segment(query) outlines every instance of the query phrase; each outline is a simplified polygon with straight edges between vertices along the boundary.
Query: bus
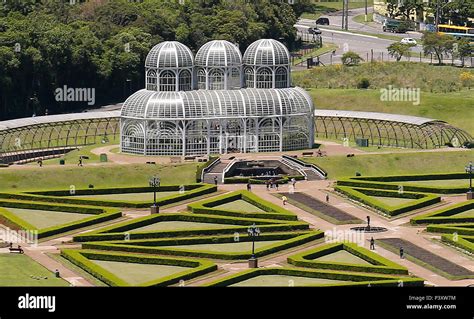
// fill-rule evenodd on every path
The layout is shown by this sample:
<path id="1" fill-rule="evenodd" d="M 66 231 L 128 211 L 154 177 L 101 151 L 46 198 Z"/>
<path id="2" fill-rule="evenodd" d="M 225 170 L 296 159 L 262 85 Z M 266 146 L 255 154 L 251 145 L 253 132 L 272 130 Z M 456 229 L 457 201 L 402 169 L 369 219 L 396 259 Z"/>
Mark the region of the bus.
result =
<path id="1" fill-rule="evenodd" d="M 458 39 L 465 38 L 469 40 L 470 42 L 474 42 L 474 28 L 472 27 L 458 26 L 451 25 L 439 24 L 438 27 L 438 33 L 443 34 L 447 34 L 452 36 Z"/>

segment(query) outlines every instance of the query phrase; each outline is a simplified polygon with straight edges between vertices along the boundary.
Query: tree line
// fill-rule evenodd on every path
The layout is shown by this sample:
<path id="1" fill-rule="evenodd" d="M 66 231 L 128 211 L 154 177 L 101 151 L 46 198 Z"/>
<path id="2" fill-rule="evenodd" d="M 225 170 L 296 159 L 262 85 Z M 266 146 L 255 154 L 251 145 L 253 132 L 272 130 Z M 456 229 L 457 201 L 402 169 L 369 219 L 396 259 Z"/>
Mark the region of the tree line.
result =
<path id="1" fill-rule="evenodd" d="M 168 40 L 177 40 L 187 45 L 195 52 L 203 44 L 213 39 L 223 39 L 239 44 L 241 51 L 254 41 L 261 38 L 279 39 L 291 49 L 299 46 L 294 25 L 302 12 L 313 10 L 311 0 L 300 0 L 294 4 L 281 0 L 261 0 L 257 1 L 241 0 L 202 0 L 198 1 L 156 0 L 133 1 L 123 0 L 92 0 L 71 5 L 69 0 L 8 0 L 0 5 L 0 120 L 36 115 L 53 114 L 79 111 L 87 106 L 86 102 L 62 102 L 55 99 L 55 89 L 65 86 L 72 88 L 96 88 L 96 106 L 119 102 L 134 91 L 144 87 L 144 61 L 149 50 L 157 43 Z"/>

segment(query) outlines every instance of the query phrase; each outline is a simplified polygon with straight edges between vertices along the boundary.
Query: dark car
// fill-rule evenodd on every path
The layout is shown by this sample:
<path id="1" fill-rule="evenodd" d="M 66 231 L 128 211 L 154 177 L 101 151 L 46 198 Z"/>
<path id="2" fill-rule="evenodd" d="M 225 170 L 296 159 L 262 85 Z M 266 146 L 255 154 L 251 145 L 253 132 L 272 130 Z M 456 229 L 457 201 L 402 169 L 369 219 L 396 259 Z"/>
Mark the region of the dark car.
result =
<path id="1" fill-rule="evenodd" d="M 308 29 L 308 33 L 312 34 L 316 34 L 317 35 L 321 34 L 321 30 L 316 27 L 311 27 L 309 28 Z"/>
<path id="2" fill-rule="evenodd" d="M 329 24 L 329 19 L 327 18 L 321 17 L 323 18 L 319 18 L 316 20 L 316 24 L 319 25 L 329 25 L 330 23 Z"/>

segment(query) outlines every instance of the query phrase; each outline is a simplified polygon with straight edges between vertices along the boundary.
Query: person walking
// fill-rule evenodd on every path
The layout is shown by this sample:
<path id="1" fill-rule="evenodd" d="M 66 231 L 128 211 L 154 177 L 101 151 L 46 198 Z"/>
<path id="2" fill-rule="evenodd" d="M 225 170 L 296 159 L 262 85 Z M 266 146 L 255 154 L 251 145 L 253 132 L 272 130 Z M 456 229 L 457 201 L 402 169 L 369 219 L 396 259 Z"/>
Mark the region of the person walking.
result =
<path id="1" fill-rule="evenodd" d="M 404 251 L 403 247 L 400 247 L 399 254 L 400 252 L 400 258 L 403 259 L 404 259 Z"/>
<path id="2" fill-rule="evenodd" d="M 279 189 L 279 185 L 278 181 L 275 181 L 275 185 L 277 192 Z"/>
<path id="3" fill-rule="evenodd" d="M 247 191 L 251 191 L 251 184 L 249 181 L 247 184 Z"/>
<path id="4" fill-rule="evenodd" d="M 326 194 L 326 203 L 329 203 L 329 196 L 330 195 Z"/>
<path id="5" fill-rule="evenodd" d="M 283 205 L 287 205 L 286 204 L 288 200 L 286 196 L 282 196 L 282 199 Z"/>
<path id="6" fill-rule="evenodd" d="M 291 182 L 294 190 L 296 187 L 296 179 L 294 178 L 293 179 L 292 177 Z"/>
<path id="7" fill-rule="evenodd" d="M 373 237 L 370 239 L 370 250 L 375 250 L 375 241 Z"/>
<path id="8" fill-rule="evenodd" d="M 78 166 L 82 166 L 81 167 L 83 166 L 83 161 L 82 157 L 79 157 Z"/>
<path id="9" fill-rule="evenodd" d="M 270 188 L 270 183 L 268 179 L 266 182 L 266 188 L 268 192 Z"/>
<path id="10" fill-rule="evenodd" d="M 214 183 L 217 187 L 218 181 L 218 180 L 217 176 L 214 176 Z"/>

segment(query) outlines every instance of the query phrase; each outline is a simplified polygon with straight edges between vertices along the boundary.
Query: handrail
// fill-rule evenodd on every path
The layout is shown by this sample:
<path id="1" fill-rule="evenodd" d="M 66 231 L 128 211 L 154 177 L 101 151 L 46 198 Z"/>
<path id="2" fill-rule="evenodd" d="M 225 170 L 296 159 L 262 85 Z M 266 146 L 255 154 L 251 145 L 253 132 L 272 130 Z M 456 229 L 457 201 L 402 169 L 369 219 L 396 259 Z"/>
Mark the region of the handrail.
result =
<path id="1" fill-rule="evenodd" d="M 282 155 L 282 157 L 286 159 L 297 163 L 305 167 L 311 168 L 317 171 L 320 175 L 326 179 L 327 177 L 327 172 L 315 165 L 310 163 L 305 162 L 293 157 L 286 155 Z"/>
<path id="2" fill-rule="evenodd" d="M 209 171 L 216 165 L 221 161 L 220 157 L 217 157 L 213 162 L 204 168 L 203 169 L 201 172 L 201 181 L 204 181 L 204 175 Z"/>

